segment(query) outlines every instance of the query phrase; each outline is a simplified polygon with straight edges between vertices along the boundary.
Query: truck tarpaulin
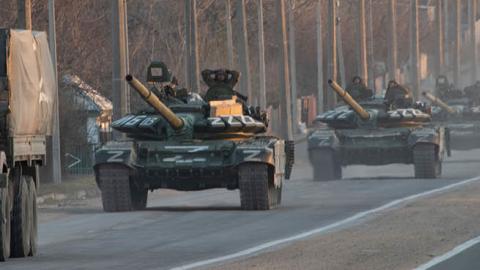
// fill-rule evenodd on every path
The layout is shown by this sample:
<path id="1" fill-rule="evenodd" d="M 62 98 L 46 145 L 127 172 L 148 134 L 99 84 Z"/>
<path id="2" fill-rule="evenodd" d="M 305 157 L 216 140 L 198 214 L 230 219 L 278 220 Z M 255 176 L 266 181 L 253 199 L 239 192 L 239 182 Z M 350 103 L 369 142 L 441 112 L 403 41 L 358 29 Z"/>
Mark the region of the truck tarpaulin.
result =
<path id="1" fill-rule="evenodd" d="M 46 33 L 21 30 L 11 30 L 9 39 L 7 68 L 9 87 L 10 91 L 9 104 L 10 111 L 9 118 L 9 130 L 10 136 L 25 135 L 51 135 L 52 131 L 52 122 L 53 110 L 56 100 L 57 83 L 56 82 L 53 64 L 51 58 Z"/>

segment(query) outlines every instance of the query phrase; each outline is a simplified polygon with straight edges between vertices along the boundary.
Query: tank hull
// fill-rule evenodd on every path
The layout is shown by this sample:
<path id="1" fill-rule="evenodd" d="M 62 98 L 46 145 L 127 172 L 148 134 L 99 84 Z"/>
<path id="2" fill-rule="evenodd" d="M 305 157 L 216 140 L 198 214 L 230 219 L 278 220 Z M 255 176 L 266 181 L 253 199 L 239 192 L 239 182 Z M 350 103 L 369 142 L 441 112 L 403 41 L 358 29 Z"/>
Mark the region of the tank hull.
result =
<path id="1" fill-rule="evenodd" d="M 308 138 L 308 148 L 310 161 L 314 167 L 318 165 L 318 152 L 332 154 L 335 165 L 344 167 L 351 165 L 384 165 L 397 163 L 404 164 L 415 164 L 415 150 L 418 145 L 431 145 L 435 150 L 435 157 L 436 161 L 441 162 L 447 149 L 447 139 L 445 136 L 445 129 L 441 127 L 400 127 L 398 128 L 356 129 L 331 129 L 329 128 L 319 129 L 311 133 Z"/>
<path id="2" fill-rule="evenodd" d="M 265 171 L 266 182 L 270 188 L 280 196 L 283 180 L 288 179 L 293 163 L 293 144 L 274 137 L 262 136 L 238 140 L 192 140 L 176 141 L 136 140 L 108 143 L 96 152 L 96 161 L 95 170 L 97 183 L 103 194 L 106 188 L 105 181 L 116 181 L 115 175 L 127 174 L 130 187 L 140 190 L 171 189 L 185 191 L 193 191 L 217 188 L 225 188 L 231 190 L 238 189 L 242 192 L 242 171 L 249 171 L 249 168 L 258 168 Z M 272 206 L 251 209 L 242 202 L 242 208 L 249 210 L 266 210 Z M 113 195 L 118 197 L 118 192 Z M 109 174 L 104 171 L 113 172 Z M 113 165 L 116 169 L 112 170 Z"/>
<path id="3" fill-rule="evenodd" d="M 467 150 L 476 149 L 480 148 L 480 122 L 476 122 L 472 121 L 473 122 L 453 123 L 440 123 L 445 125 L 449 132 L 450 146 L 452 150 Z"/>

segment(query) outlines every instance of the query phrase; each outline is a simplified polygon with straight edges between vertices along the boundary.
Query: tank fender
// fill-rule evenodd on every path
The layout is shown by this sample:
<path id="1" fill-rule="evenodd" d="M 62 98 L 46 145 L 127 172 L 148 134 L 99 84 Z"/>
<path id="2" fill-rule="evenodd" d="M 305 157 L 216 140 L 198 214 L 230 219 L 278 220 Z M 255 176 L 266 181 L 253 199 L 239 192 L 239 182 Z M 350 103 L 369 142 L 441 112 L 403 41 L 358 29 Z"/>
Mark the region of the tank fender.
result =
<path id="1" fill-rule="evenodd" d="M 412 148 L 416 145 L 421 144 L 432 144 L 436 146 L 437 150 L 438 159 L 443 160 L 444 155 L 448 148 L 448 139 L 446 135 L 445 128 L 441 127 L 426 127 L 424 128 L 413 130 L 408 139 L 409 144 Z"/>
<path id="2" fill-rule="evenodd" d="M 255 162 L 253 163 L 264 163 L 268 164 L 271 169 L 272 167 L 273 180 L 275 187 L 281 186 L 284 178 L 285 178 L 286 158 L 285 146 L 285 142 L 282 140 L 277 140 L 273 145 L 269 144 L 269 145 L 258 146 L 248 145 L 237 147 L 238 159 L 238 164 Z"/>
<path id="3" fill-rule="evenodd" d="M 112 141 L 107 143 L 95 152 L 95 162 L 94 169 L 96 170 L 97 167 L 102 164 L 122 164 L 132 168 L 132 161 L 135 160 L 135 156 L 136 154 L 133 147 L 133 142 L 128 141 L 124 142 L 116 142 Z"/>
<path id="4" fill-rule="evenodd" d="M 237 147 L 237 153 L 238 163 L 250 162 L 254 162 L 267 163 L 270 165 L 275 166 L 274 154 L 274 150 L 272 149 L 267 146 L 240 146 L 242 147 Z"/>
<path id="5" fill-rule="evenodd" d="M 310 150 L 318 148 L 333 148 L 339 145 L 339 140 L 336 134 L 333 130 L 317 130 L 313 132 L 308 136 L 308 150 Z"/>

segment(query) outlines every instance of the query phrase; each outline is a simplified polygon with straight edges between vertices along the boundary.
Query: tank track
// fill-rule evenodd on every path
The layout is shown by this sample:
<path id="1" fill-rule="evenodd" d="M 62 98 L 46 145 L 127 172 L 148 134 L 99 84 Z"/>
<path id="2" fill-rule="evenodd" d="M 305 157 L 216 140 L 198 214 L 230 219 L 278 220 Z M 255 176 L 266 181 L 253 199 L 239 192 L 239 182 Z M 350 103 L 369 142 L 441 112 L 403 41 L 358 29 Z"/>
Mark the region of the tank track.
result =
<path id="1" fill-rule="evenodd" d="M 129 169 L 120 165 L 103 165 L 98 168 L 97 175 L 102 197 L 102 203 L 105 212 L 109 212 L 132 211 L 133 209 L 131 195 L 129 175 Z"/>
<path id="2" fill-rule="evenodd" d="M 287 140 L 286 142 L 285 140 L 285 152 L 286 156 L 285 167 L 285 179 L 290 179 L 291 173 L 293 168 L 295 157 L 295 142 L 291 140 Z"/>
<path id="3" fill-rule="evenodd" d="M 414 161 L 414 169 L 416 178 L 436 178 L 440 175 L 441 171 L 441 163 L 437 160 L 435 146 L 430 144 L 421 144 L 414 147 L 414 155 L 413 153 Z"/>
<path id="4" fill-rule="evenodd" d="M 268 166 L 267 164 L 257 163 L 246 163 L 239 166 L 239 184 L 241 204 L 241 208 L 244 210 L 268 210 L 275 207 L 280 203 L 281 195 L 281 188 L 274 188 L 273 183 L 269 183 Z"/>

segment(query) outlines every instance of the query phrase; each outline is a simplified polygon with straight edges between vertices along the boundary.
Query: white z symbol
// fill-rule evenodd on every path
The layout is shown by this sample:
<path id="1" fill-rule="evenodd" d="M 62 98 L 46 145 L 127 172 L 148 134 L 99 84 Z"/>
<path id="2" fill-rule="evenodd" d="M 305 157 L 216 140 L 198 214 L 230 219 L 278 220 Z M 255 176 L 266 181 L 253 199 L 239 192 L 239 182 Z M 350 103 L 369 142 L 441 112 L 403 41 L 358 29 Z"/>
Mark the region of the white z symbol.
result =
<path id="1" fill-rule="evenodd" d="M 244 158 L 246 159 L 244 160 L 249 161 L 255 161 L 260 159 L 256 158 L 260 153 L 262 151 L 258 150 L 244 150 L 243 153 L 246 154 L 250 154 Z"/>
<path id="2" fill-rule="evenodd" d="M 108 151 L 108 154 L 112 155 L 111 157 L 107 159 L 107 162 L 123 162 L 123 159 L 119 158 L 124 152 L 122 151 Z"/>

